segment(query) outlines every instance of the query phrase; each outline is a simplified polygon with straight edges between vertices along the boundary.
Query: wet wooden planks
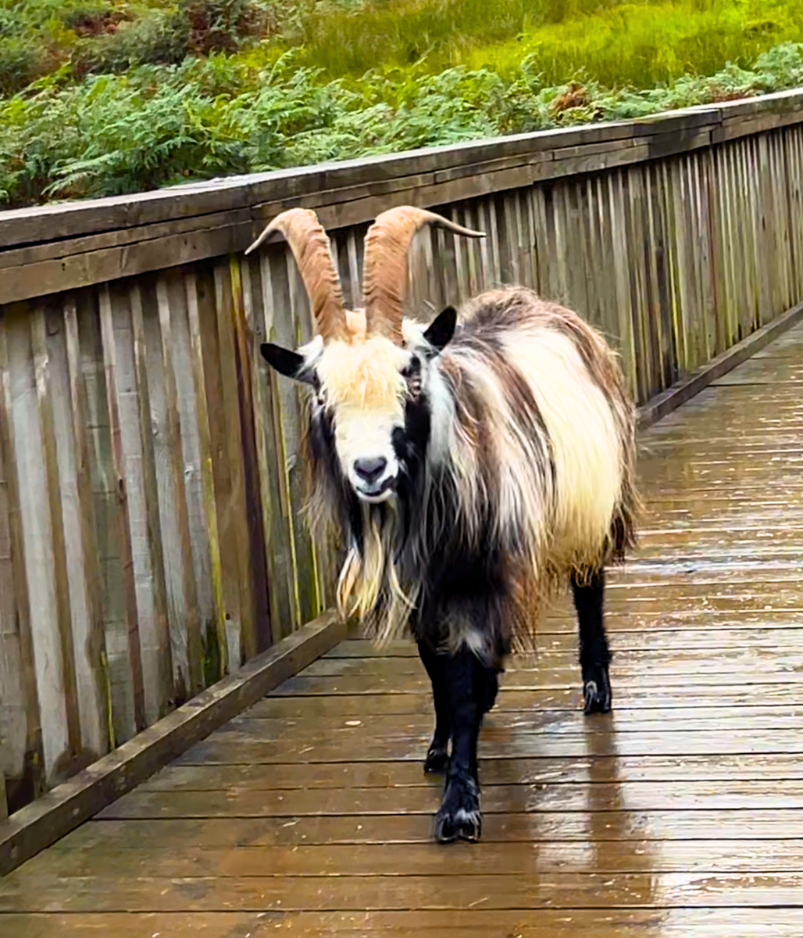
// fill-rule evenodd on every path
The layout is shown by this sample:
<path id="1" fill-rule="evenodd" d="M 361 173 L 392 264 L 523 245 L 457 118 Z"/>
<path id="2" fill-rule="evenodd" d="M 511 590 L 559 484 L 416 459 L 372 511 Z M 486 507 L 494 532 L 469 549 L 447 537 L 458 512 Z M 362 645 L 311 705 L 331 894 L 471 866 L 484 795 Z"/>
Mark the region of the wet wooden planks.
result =
<path id="1" fill-rule="evenodd" d="M 796 393 L 803 369 L 803 329 L 797 329 L 648 432 L 641 444 L 641 474 L 648 505 L 642 549 L 627 568 L 613 575 L 608 600 L 616 710 L 610 718 L 582 718 L 571 610 L 564 601 L 542 626 L 539 655 L 513 661 L 481 741 L 485 833 L 481 844 L 439 848 L 430 842 L 431 817 L 438 804 L 439 784 L 420 771 L 431 722 L 426 682 L 411 646 L 400 642 L 381 652 L 356 637 L 343 643 L 144 784 L 0 883 L 0 932 L 9 938 L 61 935 L 262 936 L 528 936 L 572 938 L 590 932 L 603 938 L 690 938 L 725 935 L 799 938 L 803 898 L 803 594 L 797 578 L 803 545 L 803 485 L 795 478 L 803 410 Z"/>
<path id="2" fill-rule="evenodd" d="M 576 310 L 608 336 L 619 352 L 645 426 L 803 318 L 799 213 L 803 134 L 797 92 L 635 121 L 562 130 L 241 179 L 88 204 L 0 213 L 8 250 L 0 250 L 0 645 L 0 762 L 12 814 L 317 616 L 333 600 L 332 545 L 312 542 L 303 522 L 300 391 L 268 369 L 258 351 L 265 338 L 293 347 L 311 338 L 307 297 L 288 246 L 274 245 L 248 259 L 238 256 L 258 227 L 291 202 L 316 207 L 331 235 L 348 305 L 360 304 L 363 236 L 376 214 L 397 204 L 425 205 L 488 234 L 481 242 L 423 229 L 411 245 L 406 308 L 419 320 L 501 282 L 519 282 Z M 776 407 L 737 444 L 728 434 L 709 433 L 705 451 L 684 437 L 687 478 L 655 477 L 654 500 L 676 518 L 693 511 L 707 559 L 694 580 L 717 612 L 737 599 L 720 584 L 733 570 L 732 548 L 752 547 L 740 570 L 766 568 L 743 580 L 739 600 L 758 609 L 795 600 L 795 527 L 761 514 L 798 490 L 802 455 L 794 408 L 801 371 L 793 344 L 780 344 L 773 378 L 746 368 L 719 403 L 724 423 L 761 384 Z M 687 565 L 682 530 L 664 525 L 645 532 L 641 571 L 655 558 Z M 630 596 L 630 582 L 611 586 L 611 612 L 654 605 L 651 592 Z M 682 583 L 653 610 L 695 608 L 701 597 Z M 747 463 L 737 489 L 727 464 L 730 445 L 739 445 Z M 722 490 L 740 515 L 721 536 Z M 764 430 L 773 433 L 774 448 L 762 448 Z"/>

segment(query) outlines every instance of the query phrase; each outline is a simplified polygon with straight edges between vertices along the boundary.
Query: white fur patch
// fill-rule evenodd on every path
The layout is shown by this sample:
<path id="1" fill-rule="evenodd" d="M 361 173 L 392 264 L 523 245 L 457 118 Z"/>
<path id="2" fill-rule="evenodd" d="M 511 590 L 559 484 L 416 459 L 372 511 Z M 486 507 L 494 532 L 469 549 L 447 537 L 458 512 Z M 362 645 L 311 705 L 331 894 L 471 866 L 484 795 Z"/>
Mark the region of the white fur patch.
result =
<path id="1" fill-rule="evenodd" d="M 552 328 L 542 326 L 504 338 L 505 356 L 525 376 L 533 391 L 551 440 L 556 473 L 555 511 L 551 554 L 564 563 L 581 563 L 595 560 L 609 534 L 612 519 L 622 486 L 623 455 L 611 406 L 589 373 L 574 343 L 569 336 Z"/>

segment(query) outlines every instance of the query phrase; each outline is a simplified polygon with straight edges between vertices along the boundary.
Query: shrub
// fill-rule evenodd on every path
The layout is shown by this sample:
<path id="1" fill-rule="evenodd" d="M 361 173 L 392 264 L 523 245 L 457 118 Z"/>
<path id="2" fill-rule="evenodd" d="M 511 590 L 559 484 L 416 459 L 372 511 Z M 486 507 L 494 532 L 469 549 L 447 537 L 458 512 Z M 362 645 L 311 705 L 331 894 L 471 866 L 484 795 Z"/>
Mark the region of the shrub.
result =
<path id="1" fill-rule="evenodd" d="M 298 165 L 590 121 L 633 117 L 661 110 L 786 88 L 803 83 L 802 45 L 777 39 L 803 38 L 803 7 L 780 0 L 479 0 L 27 0 L 0 0 L 0 202 L 17 206 L 50 199 L 126 193 L 192 179 Z"/>

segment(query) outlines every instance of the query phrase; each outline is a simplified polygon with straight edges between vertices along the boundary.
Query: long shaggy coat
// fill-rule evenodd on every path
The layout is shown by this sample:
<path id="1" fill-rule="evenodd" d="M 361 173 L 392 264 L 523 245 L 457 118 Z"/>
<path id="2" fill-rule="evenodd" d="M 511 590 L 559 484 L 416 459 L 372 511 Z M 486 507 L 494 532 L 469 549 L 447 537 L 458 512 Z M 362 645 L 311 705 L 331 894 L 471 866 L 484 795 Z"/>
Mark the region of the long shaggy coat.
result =
<path id="1" fill-rule="evenodd" d="M 490 666 L 510 650 L 531 649 L 539 610 L 570 573 L 583 578 L 622 556 L 633 543 L 637 500 L 634 482 L 634 416 L 617 359 L 599 333 L 573 313 L 520 287 L 487 291 L 464 307 L 452 338 L 439 354 L 418 323 L 403 322 L 404 349 L 383 337 L 338 345 L 340 352 L 311 349 L 307 361 L 316 368 L 308 437 L 312 520 L 322 536 L 345 531 L 345 558 L 338 583 L 338 601 L 342 613 L 359 616 L 379 640 L 393 639 L 409 629 L 433 648 L 453 650 L 466 643 Z M 395 499 L 377 505 L 359 501 L 344 476 L 336 453 L 334 416 L 347 414 L 350 401 L 356 411 L 404 408 L 404 428 L 392 441 L 401 470 Z M 352 334 L 365 329 L 358 313 L 348 316 Z"/>

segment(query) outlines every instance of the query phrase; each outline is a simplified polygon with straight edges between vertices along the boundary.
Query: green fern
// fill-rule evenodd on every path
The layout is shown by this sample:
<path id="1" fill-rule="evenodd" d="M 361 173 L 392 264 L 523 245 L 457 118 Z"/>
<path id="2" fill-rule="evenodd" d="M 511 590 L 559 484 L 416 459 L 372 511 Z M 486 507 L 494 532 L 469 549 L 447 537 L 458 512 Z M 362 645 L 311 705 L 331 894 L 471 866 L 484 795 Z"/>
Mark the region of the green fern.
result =
<path id="1" fill-rule="evenodd" d="M 171 0 L 0 0 L 0 205 L 16 206 L 51 200 L 122 194 L 198 179 L 370 155 L 597 120 L 627 119 L 663 110 L 803 85 L 803 44 L 803 28 L 803 5 L 772 0 L 560 0 Z"/>

